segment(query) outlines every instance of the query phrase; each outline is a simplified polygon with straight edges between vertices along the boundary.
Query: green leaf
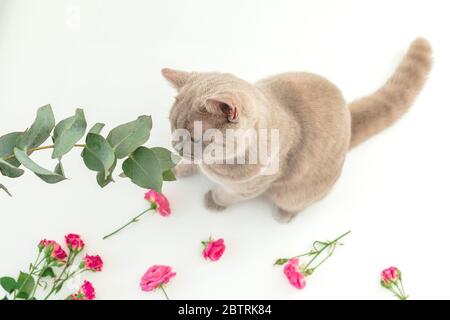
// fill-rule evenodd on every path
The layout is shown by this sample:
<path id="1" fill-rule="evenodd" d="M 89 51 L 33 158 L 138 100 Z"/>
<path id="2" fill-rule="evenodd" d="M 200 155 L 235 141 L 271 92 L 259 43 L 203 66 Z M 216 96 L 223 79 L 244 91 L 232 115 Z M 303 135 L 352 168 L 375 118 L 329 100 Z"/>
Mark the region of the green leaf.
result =
<path id="1" fill-rule="evenodd" d="M 104 172 L 98 172 L 96 176 L 96 178 L 98 185 L 102 188 L 106 187 L 109 183 L 114 182 L 115 182 L 113 178 L 111 172 L 105 179 L 105 176 Z"/>
<path id="2" fill-rule="evenodd" d="M 9 300 L 7 296 L 4 296 L 1 300 L 5 301 Z"/>
<path id="3" fill-rule="evenodd" d="M 52 268 L 50 267 L 48 267 L 43 271 L 42 276 L 43 277 L 48 277 L 55 278 L 56 276 Z"/>
<path id="4" fill-rule="evenodd" d="M 86 140 L 86 147 L 83 149 L 82 156 L 86 166 L 91 170 L 98 172 L 103 172 L 106 179 L 110 172 L 109 171 L 112 166 L 113 166 L 115 159 L 114 151 L 108 142 L 100 135 L 92 133 L 88 133 Z"/>
<path id="5" fill-rule="evenodd" d="M 14 152 L 17 159 L 28 169 L 32 171 L 39 177 L 46 182 L 52 184 L 57 183 L 66 179 L 65 177 L 59 174 L 46 169 L 40 166 L 30 159 L 26 152 L 22 151 L 15 147 Z"/>
<path id="6" fill-rule="evenodd" d="M 100 134 L 105 125 L 104 123 L 97 123 L 89 130 L 89 134 L 90 133 Z"/>
<path id="7" fill-rule="evenodd" d="M 22 272 L 21 271 L 17 281 L 17 290 L 19 290 L 17 297 L 23 299 L 28 299 L 30 296 L 33 290 L 35 285 L 35 281 L 32 275 Z"/>
<path id="8" fill-rule="evenodd" d="M 106 178 L 104 172 L 98 172 L 96 177 L 97 181 L 97 182 L 102 188 L 106 187 L 109 183 L 114 182 L 115 182 L 112 177 L 112 174 L 115 168 L 117 163 L 117 159 L 115 159 L 113 165 L 110 169 L 109 171 L 110 171 L 109 175 L 106 175 Z"/>
<path id="9" fill-rule="evenodd" d="M 289 261 L 289 259 L 284 258 L 280 258 L 279 260 L 278 258 L 274 264 L 275 265 L 283 265 Z"/>
<path id="10" fill-rule="evenodd" d="M 163 180 L 166 181 L 176 181 L 176 178 L 173 172 L 170 169 L 163 172 Z"/>
<path id="11" fill-rule="evenodd" d="M 54 133 L 54 147 L 52 155 L 52 159 L 60 159 L 64 155 L 69 152 L 80 139 L 84 136 L 86 129 L 87 125 L 84 113 L 82 109 L 77 109 L 74 116 L 68 118 L 58 123 L 55 128 Z"/>
<path id="12" fill-rule="evenodd" d="M 55 294 L 56 294 L 62 289 L 63 283 L 63 282 L 59 284 L 55 287 Z"/>
<path id="13" fill-rule="evenodd" d="M 12 195 L 4 185 L 0 184 L 0 189 L 4 190 L 11 198 L 12 196 Z"/>
<path id="14" fill-rule="evenodd" d="M 314 268 L 309 268 L 304 271 L 305 276 L 309 276 L 313 274 L 315 270 Z"/>
<path id="15" fill-rule="evenodd" d="M 1 159 L 0 160 L 0 173 L 5 176 L 12 178 L 16 178 L 21 176 L 24 174 L 24 170 L 21 169 Z"/>
<path id="16" fill-rule="evenodd" d="M 39 146 L 47 140 L 51 133 L 55 125 L 55 120 L 52 109 L 50 105 L 46 105 L 46 106 L 39 108 L 37 112 L 36 118 L 32 126 L 25 132 L 21 135 L 17 141 L 16 147 L 23 150 L 27 150 Z"/>
<path id="17" fill-rule="evenodd" d="M 0 279 L 0 284 L 4 290 L 8 293 L 11 293 L 19 287 L 17 287 L 17 283 L 14 278 L 8 277 L 3 277 L 1 278 Z"/>
<path id="18" fill-rule="evenodd" d="M 177 156 L 168 150 L 164 148 L 160 147 L 155 147 L 150 149 L 151 150 L 152 150 L 158 159 L 162 171 L 166 171 L 174 167 L 175 167 L 176 163 L 181 159 Z"/>
<path id="19" fill-rule="evenodd" d="M 162 171 L 157 157 L 153 151 L 145 147 L 140 147 L 132 153 L 127 160 L 124 161 L 122 168 L 124 172 L 132 181 L 134 183 L 141 187 L 155 190 L 161 193 L 162 183 Z"/>
<path id="20" fill-rule="evenodd" d="M 19 299 L 28 300 L 29 296 L 29 294 L 24 292 L 21 292 L 16 295 L 16 299 Z"/>
<path id="21" fill-rule="evenodd" d="M 0 159 L 3 158 L 13 155 L 14 153 L 13 151 L 16 145 L 18 139 L 22 134 L 22 132 L 13 132 L 0 137 Z M 20 166 L 20 162 L 19 162 L 14 158 L 13 158 L 6 161 L 17 167 Z"/>
<path id="22" fill-rule="evenodd" d="M 112 129 L 107 138 L 108 141 L 113 148 L 117 158 L 120 159 L 127 157 L 129 155 L 148 140 L 150 136 L 150 132 L 152 125 L 152 120 L 150 116 L 140 116 L 137 120 L 124 124 Z"/>
<path id="23" fill-rule="evenodd" d="M 54 172 L 59 175 L 65 177 L 65 174 L 63 166 L 61 161 L 58 161 L 58 163 L 55 168 Z"/>

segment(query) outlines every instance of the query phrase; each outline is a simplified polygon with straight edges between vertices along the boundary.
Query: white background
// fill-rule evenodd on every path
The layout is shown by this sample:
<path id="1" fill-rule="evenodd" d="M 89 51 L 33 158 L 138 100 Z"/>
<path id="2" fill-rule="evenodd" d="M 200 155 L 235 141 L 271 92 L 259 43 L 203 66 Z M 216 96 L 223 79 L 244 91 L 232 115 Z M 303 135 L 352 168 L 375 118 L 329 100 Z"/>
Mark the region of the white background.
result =
<path id="1" fill-rule="evenodd" d="M 222 213 L 212 213 L 202 207 L 203 195 L 212 185 L 202 176 L 167 184 L 164 189 L 174 209 L 171 217 L 148 216 L 110 240 L 104 241 L 100 238 L 146 208 L 142 189 L 121 178 L 104 190 L 97 186 L 94 173 L 85 168 L 77 149 L 63 159 L 69 180 L 57 185 L 48 185 L 29 172 L 18 180 L 0 179 L 14 195 L 12 199 L 0 192 L 0 275 L 14 275 L 34 258 L 37 242 L 44 237 L 63 242 L 64 233 L 80 233 L 87 241 L 87 252 L 101 254 L 105 263 L 104 271 L 88 277 L 96 286 L 98 299 L 163 299 L 162 292 L 146 293 L 139 290 L 139 277 L 153 264 L 170 264 L 177 273 L 167 290 L 172 299 L 211 299 L 246 298 L 269 299 L 391 299 L 392 295 L 379 286 L 379 271 L 394 264 L 403 271 L 405 288 L 413 299 L 449 298 L 450 266 L 448 233 L 450 220 L 449 189 L 450 174 L 448 77 L 450 70 L 449 24 L 447 1 L 336 0 L 308 1 L 192 1 L 0 0 L 0 134 L 24 129 L 33 122 L 37 107 L 51 103 L 58 120 L 71 115 L 76 107 L 84 107 L 89 124 L 104 122 L 111 128 L 145 113 L 153 115 L 154 127 L 149 145 L 170 146 L 168 112 L 175 92 L 160 75 L 160 68 L 170 67 L 188 70 L 230 72 L 250 81 L 279 72 L 298 70 L 319 73 L 337 84 L 349 101 L 377 89 L 394 70 L 411 41 L 417 36 L 426 36 L 435 47 L 435 67 L 427 86 L 408 115 L 396 125 L 350 153 L 342 177 L 328 197 L 308 209 L 289 225 L 277 224 L 270 215 L 273 209 L 268 200 L 258 199 L 237 205 Z M 350 229 L 352 233 L 331 259 L 310 278 L 306 289 L 299 291 L 290 286 L 283 276 L 281 268 L 272 266 L 274 259 L 307 251 L 313 240 L 331 239 Z M 228 247 L 222 261 L 211 263 L 202 260 L 200 242 L 210 236 L 224 238 Z M 34 158 L 46 167 L 53 167 L 49 153 L 42 152 Z"/>

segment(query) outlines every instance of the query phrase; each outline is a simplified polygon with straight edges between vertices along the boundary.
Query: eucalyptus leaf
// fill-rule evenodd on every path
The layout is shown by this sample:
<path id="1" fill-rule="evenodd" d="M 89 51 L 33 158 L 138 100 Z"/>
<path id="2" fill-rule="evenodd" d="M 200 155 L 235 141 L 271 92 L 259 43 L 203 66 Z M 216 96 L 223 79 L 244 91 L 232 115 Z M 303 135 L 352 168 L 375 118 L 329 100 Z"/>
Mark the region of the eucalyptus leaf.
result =
<path id="1" fill-rule="evenodd" d="M 105 175 L 105 173 L 103 172 L 98 172 L 96 177 L 98 185 L 103 188 L 107 186 L 109 183 L 114 182 L 115 182 L 112 176 L 112 174 L 117 164 L 117 159 L 115 159 L 113 165 L 110 169 L 109 171 L 110 171 L 109 175 Z"/>
<path id="2" fill-rule="evenodd" d="M 97 123 L 89 130 L 89 134 L 90 133 L 100 134 L 105 125 L 104 123 Z"/>
<path id="3" fill-rule="evenodd" d="M 86 147 L 83 149 L 82 156 L 86 166 L 91 170 L 98 172 L 103 172 L 105 180 L 110 173 L 110 168 L 113 166 L 115 159 L 114 151 L 108 142 L 100 135 L 92 133 L 88 133 L 86 140 Z"/>
<path id="4" fill-rule="evenodd" d="M 59 175 L 65 177 L 65 174 L 63 166 L 61 161 L 58 161 L 58 163 L 55 168 L 54 172 Z"/>
<path id="5" fill-rule="evenodd" d="M 19 287 L 17 287 L 17 283 L 14 278 L 8 277 L 3 277 L 1 278 L 0 279 L 0 284 L 4 290 L 8 293 L 11 293 Z"/>
<path id="6" fill-rule="evenodd" d="M 124 161 L 122 168 L 125 174 L 137 185 L 144 188 L 153 189 L 159 192 L 161 192 L 163 180 L 162 179 L 162 170 L 157 157 L 153 151 L 145 147 L 139 147 L 130 155 L 128 159 Z"/>
<path id="7" fill-rule="evenodd" d="M 27 154 L 27 153 L 15 147 L 14 152 L 17 159 L 28 169 L 32 171 L 39 177 L 46 182 L 52 184 L 60 182 L 66 179 L 65 177 L 59 174 L 46 169 L 40 166 L 33 161 Z"/>
<path id="8" fill-rule="evenodd" d="M 180 157 L 174 154 L 168 150 L 164 148 L 160 147 L 155 147 L 150 149 L 151 150 L 152 150 L 158 159 L 159 162 L 161 167 L 162 171 L 166 171 L 174 167 L 180 159 Z"/>
<path id="9" fill-rule="evenodd" d="M 117 158 L 120 159 L 127 157 L 129 155 L 148 140 L 150 136 L 150 132 L 152 125 L 152 120 L 150 116 L 140 116 L 137 120 L 123 124 L 111 130 L 107 138 L 108 141 L 113 148 Z"/>
<path id="10" fill-rule="evenodd" d="M 12 178 L 16 178 L 21 176 L 24 174 L 24 170 L 21 169 L 1 159 L 0 160 L 0 173 L 5 176 Z"/>
<path id="11" fill-rule="evenodd" d="M 22 132 L 14 132 L 10 133 L 0 137 L 0 159 L 6 157 L 11 156 L 15 153 L 13 151 L 16 145 L 18 139 L 22 134 Z M 6 161 L 13 165 L 17 167 L 20 166 L 20 162 L 16 161 L 18 160 L 14 158 L 7 160 Z"/>
<path id="12" fill-rule="evenodd" d="M 164 171 L 163 174 L 163 180 L 166 181 L 176 181 L 176 177 L 172 171 L 172 170 L 169 169 L 169 170 Z"/>
<path id="13" fill-rule="evenodd" d="M 64 155 L 69 152 L 80 139 L 84 136 L 86 129 L 87 125 L 84 113 L 82 109 L 77 109 L 74 116 L 61 121 L 56 125 L 53 138 L 54 140 L 54 147 L 52 155 L 52 159 L 60 159 Z"/>
<path id="14" fill-rule="evenodd" d="M 96 178 L 98 185 L 102 188 L 106 187 L 106 186 L 112 182 L 115 182 L 113 178 L 112 179 L 112 174 L 109 174 L 105 179 L 105 176 L 104 172 L 98 172 L 96 176 Z"/>
<path id="15" fill-rule="evenodd" d="M 12 195 L 4 185 L 0 184 L 0 189 L 4 190 L 11 198 L 12 196 Z"/>
<path id="16" fill-rule="evenodd" d="M 21 135 L 17 141 L 16 147 L 22 150 L 26 150 L 38 147 L 47 140 L 51 133 L 55 125 L 55 120 L 52 109 L 50 105 L 46 105 L 46 106 L 39 108 L 37 112 L 36 118 L 32 126 L 25 132 Z"/>

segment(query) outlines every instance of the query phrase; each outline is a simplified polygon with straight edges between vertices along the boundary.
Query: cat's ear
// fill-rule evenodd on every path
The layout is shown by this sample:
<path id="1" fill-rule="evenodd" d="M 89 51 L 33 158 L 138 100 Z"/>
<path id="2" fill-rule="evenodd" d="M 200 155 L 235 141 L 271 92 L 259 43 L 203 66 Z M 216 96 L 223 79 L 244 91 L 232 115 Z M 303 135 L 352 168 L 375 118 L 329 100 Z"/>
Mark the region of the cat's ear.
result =
<path id="1" fill-rule="evenodd" d="M 228 97 L 219 97 L 217 98 L 212 98 L 207 100 L 207 105 L 209 110 L 213 113 L 221 113 L 227 116 L 228 122 L 238 122 L 239 118 L 240 112 L 239 108 L 235 99 Z"/>
<path id="2" fill-rule="evenodd" d="M 178 89 L 184 86 L 186 82 L 190 76 L 189 72 L 180 71 L 172 69 L 166 68 L 165 68 L 161 70 L 162 75 L 176 88 Z"/>

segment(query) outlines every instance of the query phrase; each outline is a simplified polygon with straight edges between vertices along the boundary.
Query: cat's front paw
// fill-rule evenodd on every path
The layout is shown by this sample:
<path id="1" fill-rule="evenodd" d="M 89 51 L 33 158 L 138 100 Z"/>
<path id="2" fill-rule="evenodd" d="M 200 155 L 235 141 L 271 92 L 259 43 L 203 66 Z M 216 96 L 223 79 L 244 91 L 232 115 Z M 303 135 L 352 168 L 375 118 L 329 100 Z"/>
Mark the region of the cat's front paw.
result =
<path id="1" fill-rule="evenodd" d="M 290 223 L 297 213 L 290 212 L 282 209 L 280 208 L 278 208 L 273 214 L 274 219 L 280 223 L 285 224 Z"/>
<path id="2" fill-rule="evenodd" d="M 226 209 L 226 207 L 217 203 L 214 199 L 213 192 L 214 191 L 210 190 L 205 194 L 204 199 L 204 204 L 207 209 L 215 211 L 222 211 Z"/>

